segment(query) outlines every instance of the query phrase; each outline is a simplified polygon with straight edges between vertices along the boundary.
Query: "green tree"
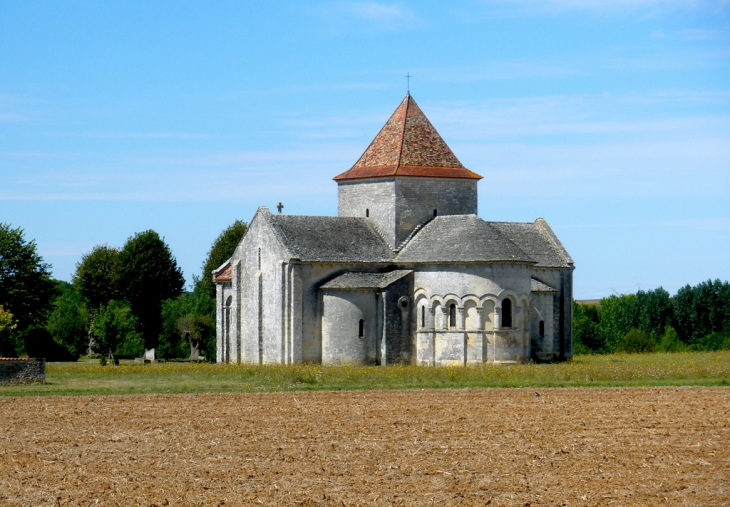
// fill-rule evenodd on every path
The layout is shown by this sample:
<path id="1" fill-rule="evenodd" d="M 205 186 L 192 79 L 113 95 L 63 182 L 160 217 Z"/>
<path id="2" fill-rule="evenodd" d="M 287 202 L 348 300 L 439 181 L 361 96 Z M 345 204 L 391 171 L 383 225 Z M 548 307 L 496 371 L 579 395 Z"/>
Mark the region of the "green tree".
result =
<path id="1" fill-rule="evenodd" d="M 730 283 L 718 280 L 708 280 L 693 287 L 689 285 L 681 288 L 673 298 L 674 306 L 673 320 L 680 338 L 687 344 L 698 344 L 704 337 L 716 332 L 720 332 L 726 329 L 730 329 Z"/>
<path id="2" fill-rule="evenodd" d="M 182 358 L 194 356 L 196 342 L 198 353 L 209 359 L 215 357 L 215 300 L 209 296 L 199 284 L 195 284 L 193 292 L 185 292 L 177 298 L 168 300 L 163 303 L 163 332 L 160 338 L 160 350 L 161 357 L 176 358 Z"/>
<path id="3" fill-rule="evenodd" d="M 606 352 L 613 352 L 621 341 L 631 328 L 627 314 L 627 308 L 634 303 L 635 295 L 627 295 L 617 296 L 613 295 L 602 299 L 598 308 L 598 312 L 600 321 L 600 330 Z"/>
<path id="4" fill-rule="evenodd" d="M 679 338 L 678 334 L 674 328 L 670 326 L 666 326 L 665 331 L 659 343 L 656 348 L 656 352 L 682 352 L 686 350 L 686 346 Z"/>
<path id="5" fill-rule="evenodd" d="M 50 276 L 50 265 L 44 262 L 41 256 L 37 254 L 35 241 L 25 241 L 23 229 L 17 228 L 13 229 L 9 224 L 0 223 L 0 306 L 13 315 L 19 331 L 24 330 L 32 325 L 42 325 L 45 320 L 53 298 L 55 294 L 55 287 Z"/>
<path id="6" fill-rule="evenodd" d="M 605 351 L 605 343 L 601 331 L 599 314 L 597 306 L 584 305 L 574 301 L 573 306 L 573 328 L 574 350 L 575 354 L 599 353 Z"/>
<path id="7" fill-rule="evenodd" d="M 61 281 L 56 281 L 60 295 L 53 301 L 53 308 L 45 327 L 51 334 L 54 341 L 68 349 L 71 355 L 76 358 L 87 352 L 88 344 L 88 336 L 89 314 L 84 297 L 76 291 L 71 284 Z"/>
<path id="8" fill-rule="evenodd" d="M 119 254 L 118 268 L 119 278 L 119 293 L 130 303 L 132 312 L 137 319 L 139 330 L 142 335 L 146 350 L 157 347 L 162 327 L 162 304 L 166 299 L 178 297 L 184 285 L 184 278 L 169 247 L 155 231 L 149 230 L 129 238 Z"/>
<path id="9" fill-rule="evenodd" d="M 698 349 L 708 351 L 714 351 L 723 350 L 725 347 L 725 343 L 728 337 L 727 333 L 719 331 L 716 331 L 702 338 L 698 343 L 699 346 Z"/>
<path id="10" fill-rule="evenodd" d="M 646 291 L 639 290 L 634 297 L 626 300 L 626 313 L 627 325 L 634 327 L 651 336 L 658 337 L 662 336 L 667 325 L 671 325 L 673 313 L 673 306 L 669 293 L 661 287 L 654 290 Z"/>
<path id="11" fill-rule="evenodd" d="M 143 342 L 140 334 L 137 330 L 137 321 L 134 316 L 131 308 L 126 301 L 118 301 L 112 300 L 107 305 L 100 308 L 94 323 L 92 331 L 98 351 L 104 356 L 113 355 L 125 342 L 134 344 L 135 343 L 142 345 Z M 141 353 L 138 349 L 135 353 Z"/>
<path id="12" fill-rule="evenodd" d="M 76 270 L 73 276 L 73 284 L 77 291 L 87 299 L 90 308 L 96 309 L 107 304 L 112 300 L 119 299 L 118 280 L 118 274 L 119 250 L 105 245 L 100 245 L 93 248 L 92 251 L 82 256 L 81 260 L 76 266 Z"/>
<path id="13" fill-rule="evenodd" d="M 17 357 L 16 343 L 12 332 L 17 328 L 17 324 L 12 314 L 0 306 L 0 357 Z"/>
<path id="14" fill-rule="evenodd" d="M 647 334 L 633 327 L 622 339 L 616 348 L 616 352 L 633 353 L 641 353 L 654 352 L 656 345 L 654 339 Z"/>
<path id="15" fill-rule="evenodd" d="M 202 277 L 197 280 L 196 286 L 199 286 L 210 298 L 215 298 L 215 285 L 212 279 L 212 271 L 220 266 L 233 255 L 233 253 L 247 231 L 247 223 L 237 220 L 223 231 L 213 243 L 210 250 L 202 267 Z"/>

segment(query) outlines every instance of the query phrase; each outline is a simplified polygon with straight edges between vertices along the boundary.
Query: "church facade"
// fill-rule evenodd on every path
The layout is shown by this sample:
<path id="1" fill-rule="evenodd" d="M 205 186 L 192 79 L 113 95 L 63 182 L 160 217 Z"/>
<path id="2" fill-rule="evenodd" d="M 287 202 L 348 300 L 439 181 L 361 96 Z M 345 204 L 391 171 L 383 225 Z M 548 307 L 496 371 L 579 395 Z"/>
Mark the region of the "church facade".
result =
<path id="1" fill-rule="evenodd" d="M 217 289 L 217 362 L 231 363 L 414 364 L 429 366 L 474 365 L 484 363 L 563 360 L 572 357 L 572 292 L 573 260 L 543 218 L 528 223 L 484 221 L 477 216 L 477 182 L 482 178 L 462 165 L 414 101 L 409 93 L 352 168 L 334 178 L 338 186 L 338 217 L 274 214 L 260 206 L 232 257 L 212 273 Z"/>

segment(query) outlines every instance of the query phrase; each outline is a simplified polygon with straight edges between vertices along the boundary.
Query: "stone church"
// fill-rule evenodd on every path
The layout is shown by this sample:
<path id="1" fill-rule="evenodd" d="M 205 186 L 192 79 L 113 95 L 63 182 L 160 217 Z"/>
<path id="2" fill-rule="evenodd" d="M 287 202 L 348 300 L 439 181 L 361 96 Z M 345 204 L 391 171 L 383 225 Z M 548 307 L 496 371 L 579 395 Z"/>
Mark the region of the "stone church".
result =
<path id="1" fill-rule="evenodd" d="M 572 286 L 573 260 L 544 219 L 529 222 L 490 222 L 477 217 L 477 183 L 482 177 L 463 166 L 408 93 L 353 167 L 334 178 L 338 186 L 338 217 L 274 214 L 260 206 L 232 257 L 212 273 L 217 287 L 217 362 L 232 363 L 410 364 L 443 366 L 559 360 L 572 357 Z"/>

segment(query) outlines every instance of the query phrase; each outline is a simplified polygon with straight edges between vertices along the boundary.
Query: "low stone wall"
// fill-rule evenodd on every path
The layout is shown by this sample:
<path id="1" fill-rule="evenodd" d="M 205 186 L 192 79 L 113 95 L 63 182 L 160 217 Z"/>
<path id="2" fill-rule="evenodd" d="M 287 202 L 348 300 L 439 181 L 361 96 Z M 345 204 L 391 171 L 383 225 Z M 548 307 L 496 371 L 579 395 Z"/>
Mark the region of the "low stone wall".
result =
<path id="1" fill-rule="evenodd" d="M 38 359 L 34 358 L 28 359 L 4 358 L 0 358 L 0 385 L 14 384 L 45 383 L 45 359 Z"/>

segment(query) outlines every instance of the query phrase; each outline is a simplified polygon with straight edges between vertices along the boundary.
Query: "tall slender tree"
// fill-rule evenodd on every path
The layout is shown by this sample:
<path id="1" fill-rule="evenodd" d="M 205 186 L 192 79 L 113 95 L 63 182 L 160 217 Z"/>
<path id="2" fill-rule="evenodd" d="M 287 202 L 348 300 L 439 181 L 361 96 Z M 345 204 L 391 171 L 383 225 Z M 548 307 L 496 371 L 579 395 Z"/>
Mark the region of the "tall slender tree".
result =
<path id="1" fill-rule="evenodd" d="M 154 230 L 147 230 L 129 238 L 119 254 L 118 266 L 119 294 L 130 303 L 132 311 L 138 322 L 139 330 L 143 337 L 146 349 L 156 348 L 162 328 L 162 303 L 167 299 L 180 296 L 184 285 L 184 278 L 169 247 Z"/>
<path id="2" fill-rule="evenodd" d="M 215 296 L 215 286 L 212 280 L 211 272 L 232 256 L 236 248 L 247 231 L 247 224 L 241 220 L 237 220 L 224 230 L 220 234 L 213 243 L 204 263 L 202 267 L 202 274 L 201 279 L 197 280 L 196 287 L 201 289 L 213 299 Z"/>

